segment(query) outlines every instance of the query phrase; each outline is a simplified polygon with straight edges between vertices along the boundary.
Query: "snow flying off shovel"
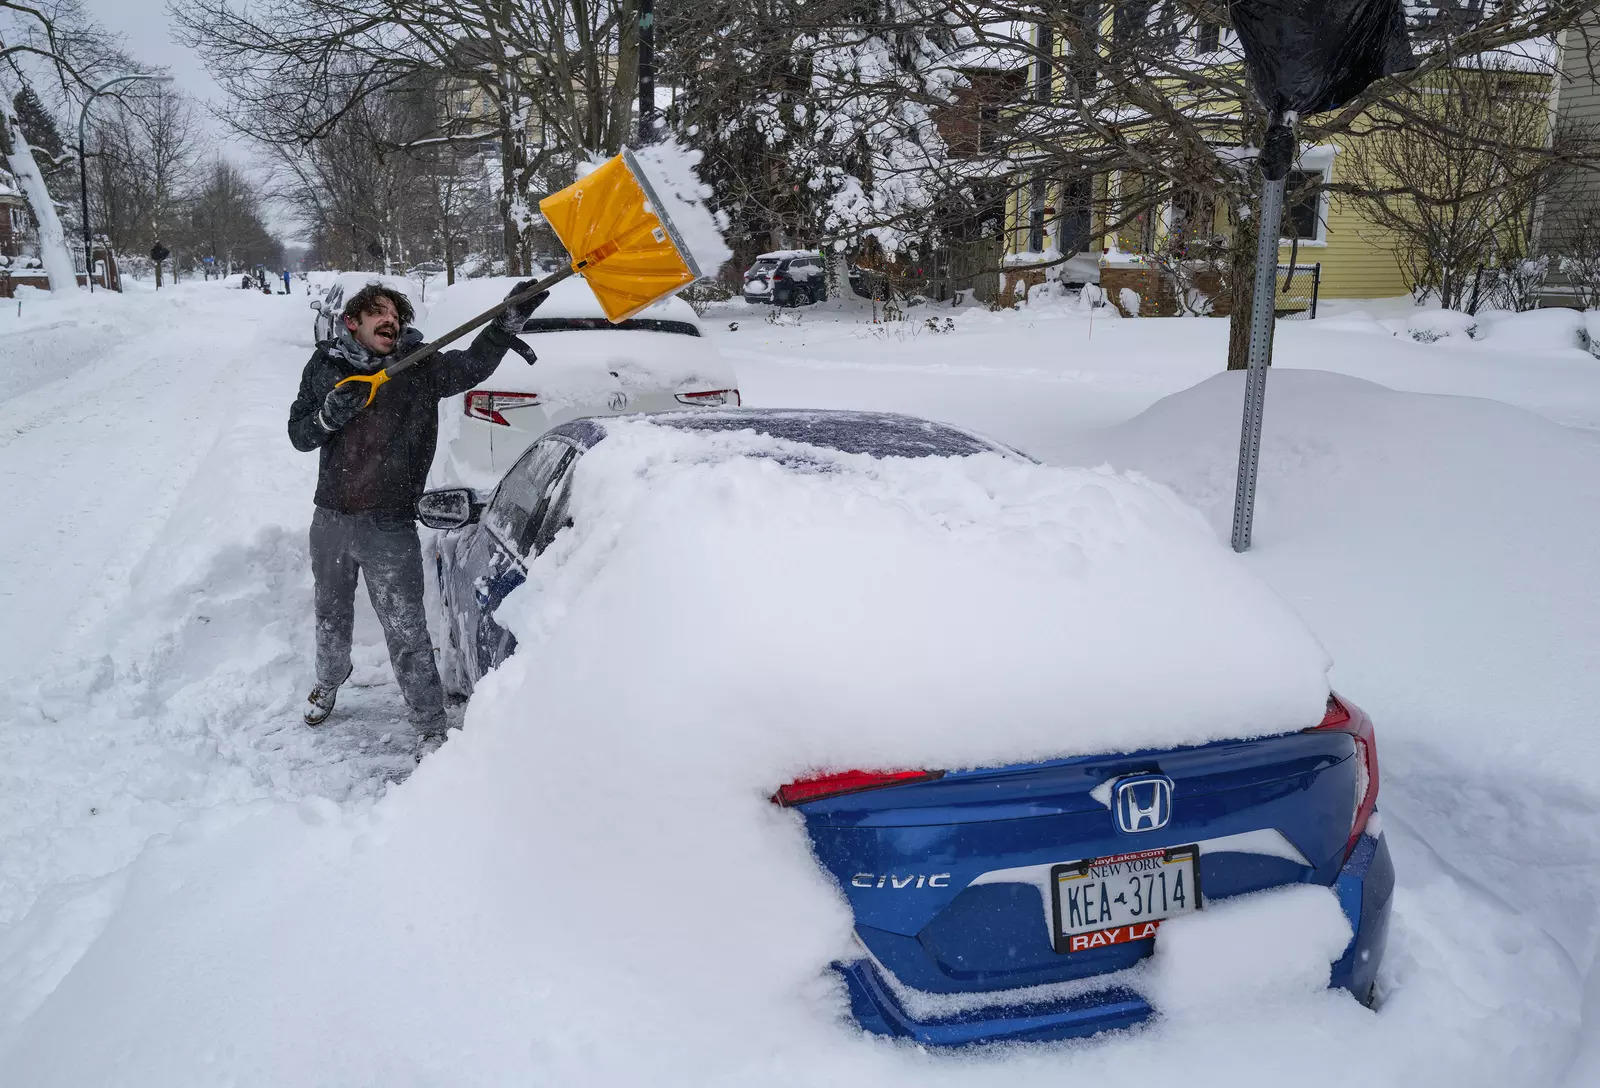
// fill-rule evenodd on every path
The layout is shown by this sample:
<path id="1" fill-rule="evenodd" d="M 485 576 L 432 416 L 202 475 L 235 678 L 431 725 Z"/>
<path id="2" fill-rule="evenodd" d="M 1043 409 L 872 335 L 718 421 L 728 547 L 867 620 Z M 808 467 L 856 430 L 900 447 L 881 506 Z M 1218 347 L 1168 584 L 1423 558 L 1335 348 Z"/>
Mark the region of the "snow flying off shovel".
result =
<path id="1" fill-rule="evenodd" d="M 364 382 L 369 384 L 368 405 L 385 382 L 427 359 L 458 338 L 577 273 L 585 278 L 610 321 L 617 323 L 696 281 L 702 273 L 636 158 L 627 149 L 573 184 L 541 200 L 540 208 L 571 257 L 570 266 L 505 299 L 372 375 L 354 375 L 336 383 Z"/>

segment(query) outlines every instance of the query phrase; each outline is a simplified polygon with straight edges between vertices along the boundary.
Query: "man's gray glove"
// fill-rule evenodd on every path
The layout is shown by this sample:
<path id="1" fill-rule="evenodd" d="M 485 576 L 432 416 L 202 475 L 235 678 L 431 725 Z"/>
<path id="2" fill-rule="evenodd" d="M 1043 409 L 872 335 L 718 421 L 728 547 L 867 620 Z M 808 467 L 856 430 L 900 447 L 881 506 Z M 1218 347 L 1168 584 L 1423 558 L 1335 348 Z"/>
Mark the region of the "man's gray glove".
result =
<path id="1" fill-rule="evenodd" d="M 501 329 L 509 333 L 518 333 L 533 313 L 548 297 L 549 291 L 542 291 L 529 299 L 505 310 L 497 317 L 496 322 Z M 532 288 L 540 281 L 534 280 L 518 282 L 505 297 L 509 298 Z"/>
<path id="2" fill-rule="evenodd" d="M 329 432 L 340 430 L 358 415 L 367 405 L 371 390 L 369 383 L 363 381 L 337 385 L 327 394 L 318 415 L 319 424 Z"/>

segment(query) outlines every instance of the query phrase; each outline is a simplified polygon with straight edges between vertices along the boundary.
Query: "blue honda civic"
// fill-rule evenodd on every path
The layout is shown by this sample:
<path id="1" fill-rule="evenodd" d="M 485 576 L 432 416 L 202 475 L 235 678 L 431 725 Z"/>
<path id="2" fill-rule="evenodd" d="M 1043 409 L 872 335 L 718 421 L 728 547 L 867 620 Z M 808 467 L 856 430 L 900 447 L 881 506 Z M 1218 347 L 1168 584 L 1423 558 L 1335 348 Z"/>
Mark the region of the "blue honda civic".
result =
<path id="1" fill-rule="evenodd" d="M 1394 879 L 1387 844 L 1373 817 L 1379 784 L 1373 725 L 1361 709 L 1333 695 L 1321 720 L 1287 724 L 1279 735 L 1160 750 L 1082 756 L 980 769 L 834 773 L 787 784 L 772 799 L 802 815 L 818 861 L 831 873 L 853 910 L 859 955 L 835 965 L 847 987 L 854 1018 L 868 1031 L 938 1046 L 1065 1039 L 1138 1024 L 1155 1010 L 1118 976 L 1152 954 L 1162 922 L 1230 897 L 1292 884 L 1317 884 L 1333 890 L 1354 935 L 1331 969 L 1329 983 L 1370 1004 L 1385 943 Z M 466 488 L 430 491 L 419 505 L 419 517 L 438 530 L 432 550 L 446 640 L 442 654 L 445 682 L 463 694 L 516 647 L 494 618 L 495 608 L 526 576 L 526 567 L 570 521 L 566 501 L 575 464 L 626 419 L 579 419 L 553 429 L 527 450 L 486 503 Z M 747 429 L 797 444 L 872 456 L 959 458 L 979 454 L 1022 455 L 955 427 L 883 413 L 740 410 L 647 415 L 648 422 L 689 432 Z M 707 456 L 746 455 L 707 443 Z"/>

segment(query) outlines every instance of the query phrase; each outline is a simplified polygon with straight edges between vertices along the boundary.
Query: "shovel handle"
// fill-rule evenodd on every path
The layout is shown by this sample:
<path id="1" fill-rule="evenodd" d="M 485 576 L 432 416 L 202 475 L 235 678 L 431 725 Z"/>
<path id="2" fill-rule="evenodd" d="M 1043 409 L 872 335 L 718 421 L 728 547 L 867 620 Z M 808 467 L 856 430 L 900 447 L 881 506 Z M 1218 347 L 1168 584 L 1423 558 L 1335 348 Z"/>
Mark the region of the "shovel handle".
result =
<path id="1" fill-rule="evenodd" d="M 509 296 L 494 306 L 478 314 L 428 343 L 417 348 L 393 364 L 373 374 L 358 374 L 342 379 L 336 386 L 352 382 L 364 382 L 369 384 L 368 406 L 373 401 L 380 386 L 404 371 L 424 361 L 452 342 L 496 317 L 511 307 L 527 301 L 556 284 L 576 274 L 577 268 L 569 266 L 545 278 L 523 292 Z"/>
<path id="2" fill-rule="evenodd" d="M 363 374 L 353 375 L 337 382 L 336 387 L 355 382 L 363 382 L 369 384 L 369 391 L 364 407 L 370 406 L 380 386 L 389 380 L 390 376 L 387 371 L 381 370 L 373 374 Z"/>

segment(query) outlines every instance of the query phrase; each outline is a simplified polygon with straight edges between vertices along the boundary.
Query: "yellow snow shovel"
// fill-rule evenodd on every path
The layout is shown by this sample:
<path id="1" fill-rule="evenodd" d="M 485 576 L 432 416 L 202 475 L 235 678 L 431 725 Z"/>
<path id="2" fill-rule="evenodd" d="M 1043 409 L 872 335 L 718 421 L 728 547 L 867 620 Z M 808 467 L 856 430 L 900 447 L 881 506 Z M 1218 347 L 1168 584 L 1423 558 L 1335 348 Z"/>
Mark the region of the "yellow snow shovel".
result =
<path id="1" fill-rule="evenodd" d="M 586 279 L 609 320 L 617 323 L 696 281 L 702 273 L 634 156 L 627 149 L 571 185 L 541 200 L 540 208 L 571 257 L 570 266 L 500 302 L 372 375 L 352 375 L 336 384 L 369 383 L 368 405 L 385 382 L 428 358 L 463 335 L 576 273 Z"/>

